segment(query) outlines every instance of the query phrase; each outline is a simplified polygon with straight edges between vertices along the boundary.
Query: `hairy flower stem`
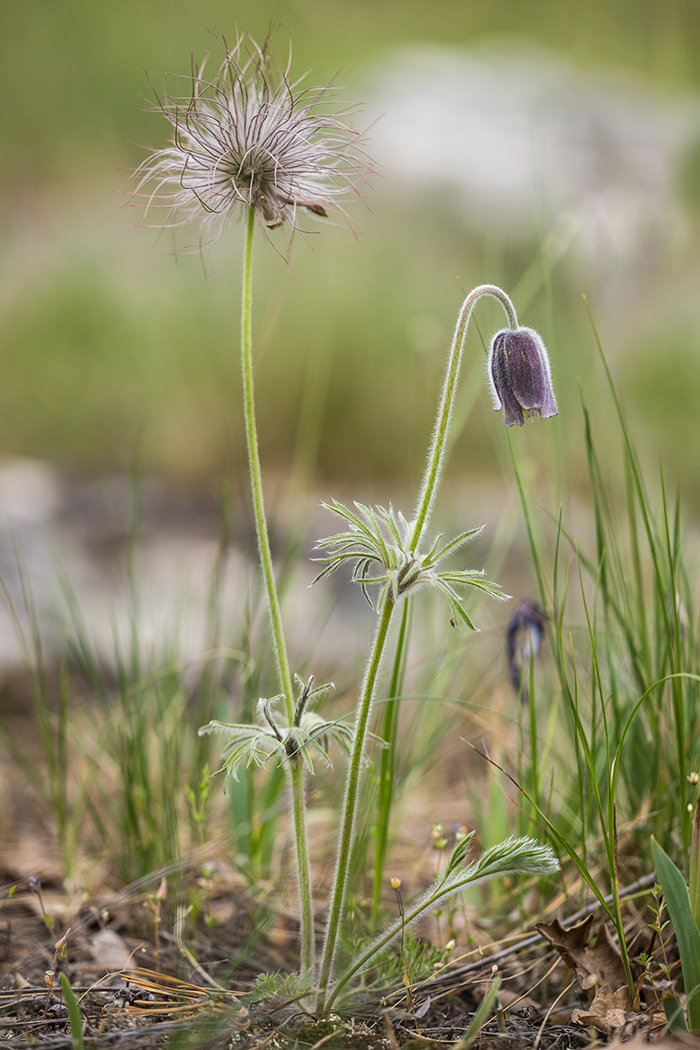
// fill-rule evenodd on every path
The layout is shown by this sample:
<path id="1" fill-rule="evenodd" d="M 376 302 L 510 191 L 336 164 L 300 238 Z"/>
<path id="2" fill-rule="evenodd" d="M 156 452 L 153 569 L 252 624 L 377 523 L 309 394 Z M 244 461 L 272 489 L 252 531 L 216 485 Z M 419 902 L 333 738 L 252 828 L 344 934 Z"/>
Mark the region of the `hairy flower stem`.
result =
<path id="1" fill-rule="evenodd" d="M 468 294 L 460 311 L 452 343 L 436 422 L 422 483 L 409 546 L 410 552 L 416 552 L 433 508 L 438 483 L 444 464 L 446 445 L 462 359 L 464 342 L 473 310 L 479 299 L 484 296 L 495 298 L 503 307 L 511 329 L 516 330 L 518 325 L 515 309 L 509 297 L 497 286 L 485 284 L 477 287 Z"/>
<path id="2" fill-rule="evenodd" d="M 300 906 L 300 967 L 302 975 L 310 975 L 315 961 L 315 944 L 310 859 L 308 841 L 304 787 L 304 767 L 301 756 L 297 755 L 290 760 L 291 791 L 294 829 L 297 855 L 299 902 Z"/>
<path id="3" fill-rule="evenodd" d="M 327 997 L 348 873 L 365 740 L 377 677 L 396 600 L 389 590 L 382 607 L 376 631 L 373 647 L 365 675 L 354 733 L 338 847 L 338 857 L 319 977 L 317 1009 L 323 1010 L 327 1004 Z M 466 297 L 460 312 L 453 340 L 436 423 L 420 493 L 416 515 L 408 548 L 413 553 L 417 549 L 432 509 L 445 455 L 446 444 L 459 375 L 465 336 L 474 306 L 481 296 L 490 296 L 498 300 L 504 308 L 511 328 L 517 328 L 517 317 L 510 299 L 499 287 L 481 284 Z"/>
<path id="4" fill-rule="evenodd" d="M 353 744 L 347 776 L 345 795 L 337 853 L 337 864 L 331 901 L 327 921 L 325 939 L 319 976 L 317 1009 L 323 1011 L 332 967 L 346 886 L 352 843 L 365 741 L 376 683 L 395 603 L 390 592 L 386 598 L 378 620 L 373 646 L 365 674 L 354 733 Z"/>
<path id="5" fill-rule="evenodd" d="M 384 721 L 382 735 L 384 746 L 381 754 L 373 890 L 372 895 L 372 926 L 376 927 L 379 920 L 381 894 L 389 835 L 389 828 L 394 788 L 399 707 L 405 669 L 410 630 L 409 616 L 411 603 L 409 596 L 404 603 L 389 689 L 384 710 Z"/>
<path id="6" fill-rule="evenodd" d="M 263 498 L 262 479 L 255 414 L 252 351 L 252 245 L 256 213 L 252 207 L 248 213 L 244 250 L 241 323 L 241 356 L 246 440 L 260 562 L 266 591 L 279 679 L 284 698 L 286 716 L 290 726 L 294 720 L 294 695 L 273 566 Z M 292 758 L 290 778 L 295 838 L 296 842 L 301 928 L 301 973 L 311 972 L 314 957 L 313 912 L 309 855 L 303 789 L 303 764 L 298 758 Z"/>

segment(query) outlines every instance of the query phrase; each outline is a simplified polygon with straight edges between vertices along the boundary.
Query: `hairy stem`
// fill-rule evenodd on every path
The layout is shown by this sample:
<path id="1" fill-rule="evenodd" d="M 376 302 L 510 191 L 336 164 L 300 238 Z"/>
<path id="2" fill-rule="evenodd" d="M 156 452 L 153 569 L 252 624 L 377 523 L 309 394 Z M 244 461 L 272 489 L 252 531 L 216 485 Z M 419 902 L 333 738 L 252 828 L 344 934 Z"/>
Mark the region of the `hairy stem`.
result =
<path id="1" fill-rule="evenodd" d="M 294 722 L 294 695 L 273 566 L 263 498 L 262 479 L 255 414 L 252 351 L 252 252 L 255 212 L 252 207 L 248 214 L 244 248 L 241 323 L 241 357 L 245 426 L 249 468 L 260 562 L 266 592 L 279 680 L 284 699 L 287 718 L 290 725 Z M 303 789 L 303 765 L 299 759 L 292 759 L 290 779 L 297 857 L 298 882 L 301 914 L 301 972 L 309 972 L 313 965 L 314 947 L 312 894 Z"/>
<path id="2" fill-rule="evenodd" d="M 254 209 L 249 210 L 244 250 L 241 328 L 241 354 L 246 440 L 257 537 L 260 561 L 267 598 L 280 685 L 284 696 L 286 714 L 290 725 L 294 717 L 294 696 L 270 547 L 263 497 L 262 480 L 255 413 L 252 352 L 252 246 L 255 217 Z"/>
<path id="3" fill-rule="evenodd" d="M 428 890 L 396 919 L 359 955 L 352 962 L 346 971 L 340 975 L 326 1000 L 326 1007 L 330 1008 L 351 978 L 365 967 L 374 956 L 421 915 L 468 885 L 473 885 L 501 874 L 520 873 L 545 875 L 552 874 L 558 870 L 558 862 L 550 847 L 540 845 L 533 840 L 526 838 L 506 840 L 483 853 L 479 860 L 466 865 L 466 852 L 472 839 L 470 835 L 464 843 L 460 853 L 453 864 L 451 860 L 445 873 L 435 886 Z"/>
<path id="4" fill-rule="evenodd" d="M 517 316 L 511 300 L 501 289 L 494 285 L 484 284 L 473 289 L 465 299 L 460 311 L 452 343 L 437 417 L 422 483 L 409 546 L 411 553 L 416 551 L 433 508 L 439 478 L 443 468 L 446 449 L 446 443 L 462 360 L 464 341 L 473 310 L 478 300 L 484 296 L 495 298 L 504 308 L 511 329 L 517 329 Z"/>
<path id="5" fill-rule="evenodd" d="M 327 1004 L 328 989 L 333 963 L 342 907 L 346 889 L 365 739 L 378 672 L 395 603 L 389 591 L 381 610 L 371 653 L 365 676 L 355 728 L 338 845 L 337 864 L 319 976 L 317 1008 L 322 1011 Z M 481 285 L 469 293 L 462 306 L 453 339 L 434 432 L 419 496 L 418 505 L 408 546 L 411 553 L 416 551 L 431 512 L 442 467 L 461 363 L 464 340 L 473 308 L 481 296 L 490 296 L 498 300 L 504 308 L 511 329 L 517 328 L 517 317 L 511 301 L 501 289 L 493 285 Z"/>
<path id="6" fill-rule="evenodd" d="M 417 904 L 412 907 L 410 911 L 403 913 L 400 918 L 389 925 L 352 964 L 340 977 L 332 989 L 326 1004 L 330 1008 L 342 990 L 356 973 L 360 971 L 371 959 L 424 911 L 432 908 L 441 899 L 443 887 L 442 883 L 431 896 L 420 898 Z"/>
<path id="7" fill-rule="evenodd" d="M 315 946 L 310 861 L 306 817 L 306 809 L 304 793 L 304 766 L 300 755 L 291 759 L 290 765 L 292 806 L 297 858 L 299 899 L 300 907 L 300 929 L 301 945 L 300 962 L 302 975 L 310 974 L 314 966 Z"/>
<path id="8" fill-rule="evenodd" d="M 352 751 L 348 770 L 342 819 L 338 843 L 337 862 L 333 890 L 327 921 L 325 939 L 319 979 L 318 1009 L 323 1010 L 333 962 L 347 880 L 359 789 L 361 768 L 364 755 L 364 745 L 378 673 L 395 604 L 393 597 L 388 593 L 378 620 L 373 646 L 365 674 L 354 734 Z"/>
<path id="9" fill-rule="evenodd" d="M 381 753 L 377 826 L 376 833 L 375 864 L 372 900 L 372 925 L 376 926 L 378 922 L 385 860 L 389 838 L 389 829 L 394 787 L 399 707 L 407 654 L 409 633 L 409 614 L 411 603 L 409 596 L 404 603 L 388 696 L 384 710 L 384 721 L 382 736 L 385 745 Z"/>

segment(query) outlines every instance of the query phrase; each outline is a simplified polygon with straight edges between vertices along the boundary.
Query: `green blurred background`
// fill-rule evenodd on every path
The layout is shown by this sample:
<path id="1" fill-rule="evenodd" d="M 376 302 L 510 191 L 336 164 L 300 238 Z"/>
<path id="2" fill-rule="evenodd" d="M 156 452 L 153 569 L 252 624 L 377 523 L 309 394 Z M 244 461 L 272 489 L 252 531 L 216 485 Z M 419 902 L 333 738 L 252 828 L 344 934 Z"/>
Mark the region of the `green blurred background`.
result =
<path id="1" fill-rule="evenodd" d="M 406 45 L 443 45 L 459 49 L 539 47 L 590 77 L 617 75 L 673 112 L 700 106 L 700 3 L 674 0 L 429 0 L 197 0 L 3 0 L 0 11 L 0 454 L 42 457 L 80 472 L 124 470 L 138 454 L 146 470 L 185 483 L 209 482 L 229 463 L 242 467 L 237 348 L 241 228 L 234 225 L 214 251 L 215 274 L 206 276 L 197 257 L 172 258 L 167 234 L 157 244 L 118 191 L 145 153 L 137 144 L 166 145 L 167 123 L 143 110 L 152 101 L 146 73 L 159 86 L 166 72 L 186 74 L 211 44 L 210 32 L 233 38 L 237 25 L 262 38 L 273 20 L 282 57 L 292 36 L 295 75 L 312 69 L 311 82 L 324 82 L 344 70 L 348 100 L 370 101 L 393 54 Z M 256 249 L 255 330 L 261 441 L 266 469 L 322 484 L 356 478 L 412 485 L 420 474 L 446 350 L 464 288 L 494 280 L 514 294 L 521 321 L 541 330 L 550 348 L 561 419 L 551 427 L 530 426 L 517 436 L 526 445 L 547 440 L 555 470 L 575 484 L 584 471 L 579 388 L 602 428 L 610 412 L 582 294 L 587 294 L 639 442 L 700 506 L 700 459 L 696 452 L 700 390 L 700 140 L 690 135 L 674 169 L 679 223 L 655 252 L 631 262 L 614 251 L 583 266 L 573 250 L 549 251 L 558 216 L 534 211 L 518 234 L 462 222 L 449 192 L 410 189 L 381 171 L 363 205 L 352 207 L 360 237 L 330 227 L 294 244 L 290 266 L 259 237 Z M 456 476 L 468 469 L 486 475 L 505 454 L 503 427 L 493 427 L 490 400 L 482 386 L 482 346 L 473 332 L 460 413 L 464 421 L 449 469 Z M 487 303 L 477 317 L 485 339 L 502 318 Z"/>

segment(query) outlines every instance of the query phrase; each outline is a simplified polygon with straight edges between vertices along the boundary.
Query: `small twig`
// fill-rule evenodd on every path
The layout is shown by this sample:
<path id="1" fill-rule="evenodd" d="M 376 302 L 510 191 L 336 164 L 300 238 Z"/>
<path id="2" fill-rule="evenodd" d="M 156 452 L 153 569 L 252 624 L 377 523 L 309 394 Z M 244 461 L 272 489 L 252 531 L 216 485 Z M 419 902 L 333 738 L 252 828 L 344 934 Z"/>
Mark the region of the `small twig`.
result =
<path id="1" fill-rule="evenodd" d="M 38 898 L 44 923 L 50 934 L 53 938 L 54 933 L 53 928 L 53 920 L 50 914 L 46 910 L 44 904 L 41 883 L 39 879 L 34 876 L 29 876 L 29 885 L 30 891 L 34 893 Z"/>
<path id="2" fill-rule="evenodd" d="M 385 1030 L 385 1036 L 390 1046 L 391 1050 L 400 1050 L 399 1046 L 388 1011 L 383 1011 L 383 1018 Z"/>
<path id="3" fill-rule="evenodd" d="M 338 1034 L 335 1029 L 328 1033 L 313 1045 L 309 1050 L 317 1050 L 323 1045 Z"/>
<path id="4" fill-rule="evenodd" d="M 557 1004 L 562 998 L 573 986 L 576 982 L 573 979 L 560 993 L 554 1000 L 546 1013 L 533 1044 L 533 1050 L 539 1050 L 539 1048 L 547 1022 Z"/>
<path id="5" fill-rule="evenodd" d="M 196 959 L 184 942 L 183 935 L 184 921 L 192 908 L 178 907 L 174 928 L 174 934 L 175 942 L 181 954 L 205 982 L 207 984 L 218 991 L 228 991 L 206 972 Z"/>
<path id="6" fill-rule="evenodd" d="M 156 971 L 160 971 L 160 929 L 162 918 L 162 904 L 167 896 L 167 879 L 163 875 L 158 890 L 155 895 L 151 896 L 144 902 L 145 906 L 153 915 L 155 950 L 155 963 Z"/>
<path id="7" fill-rule="evenodd" d="M 401 879 L 394 876 L 391 880 L 391 885 L 396 897 L 398 912 L 402 922 L 400 938 L 400 954 L 403 971 L 403 983 L 406 990 L 407 1009 L 413 1012 L 415 1008 L 411 989 L 410 978 L 406 964 L 404 936 L 405 930 L 405 915 L 401 891 Z"/>
<path id="8" fill-rule="evenodd" d="M 262 1050 L 262 1048 L 266 1046 L 278 1035 L 277 1031 L 273 1031 L 261 1041 L 249 1049 L 252 1050 Z"/>
<path id="9" fill-rule="evenodd" d="M 483 958 L 464 966 L 448 971 L 443 976 L 427 980 L 420 985 L 422 990 L 429 987 L 434 986 L 457 977 L 466 976 L 483 968 Z M 537 932 L 522 940 L 487 957 L 489 962 L 497 962 L 541 942 L 544 938 Z M 653 885 L 657 880 L 655 871 L 642 877 L 619 892 L 621 899 L 633 896 L 639 891 Z M 563 928 L 568 928 L 598 909 L 601 905 L 600 901 L 596 900 L 566 918 L 562 923 Z M 607 904 L 612 901 L 612 895 L 608 894 L 604 899 Z"/>
<path id="10" fill-rule="evenodd" d="M 557 955 L 553 963 L 537 981 L 532 985 L 528 986 L 527 990 L 509 1004 L 509 1010 L 513 1011 L 519 1003 L 527 998 L 532 996 L 533 991 L 546 981 L 549 977 L 559 965 L 561 961 L 561 957 Z M 450 993 L 441 993 L 445 995 Z"/>

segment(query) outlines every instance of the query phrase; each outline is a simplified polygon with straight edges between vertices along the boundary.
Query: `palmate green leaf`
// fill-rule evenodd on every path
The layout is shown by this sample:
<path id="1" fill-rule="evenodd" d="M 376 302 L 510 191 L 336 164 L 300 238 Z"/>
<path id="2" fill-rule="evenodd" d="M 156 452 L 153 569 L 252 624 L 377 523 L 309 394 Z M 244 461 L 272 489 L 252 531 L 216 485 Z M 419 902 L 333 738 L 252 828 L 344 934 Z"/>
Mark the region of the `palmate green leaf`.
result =
<path id="1" fill-rule="evenodd" d="M 314 775 L 315 771 L 312 754 L 309 749 L 309 743 L 308 739 L 302 739 L 298 730 L 292 739 L 291 734 L 285 750 L 288 757 L 293 758 L 299 756 L 309 774 Z M 332 769 L 332 762 L 328 753 L 318 741 L 314 741 L 314 750 L 323 760 L 328 767 Z"/>
<path id="2" fill-rule="evenodd" d="M 443 582 L 439 576 L 435 581 L 436 588 L 442 592 L 448 601 L 454 626 L 457 626 L 457 621 L 461 621 L 467 628 L 477 633 L 478 629 L 473 623 L 467 613 L 458 596 L 453 589 Z"/>
<path id="3" fill-rule="evenodd" d="M 309 712 L 317 712 L 328 694 L 335 690 L 335 684 L 331 682 L 312 688 L 314 679 L 312 675 L 306 684 L 299 675 L 295 673 L 294 678 L 299 690 L 299 702 L 302 706 L 302 709 L 308 709 Z"/>
<path id="4" fill-rule="evenodd" d="M 335 688 L 332 682 L 314 688 L 314 675 L 306 682 L 296 673 L 294 678 L 298 693 L 292 725 L 286 724 L 282 716 L 282 695 L 259 699 L 256 706 L 258 724 L 225 723 L 213 720 L 199 729 L 199 735 L 215 733 L 224 737 L 223 755 L 225 760 L 222 769 L 228 779 L 237 780 L 238 769 L 242 764 L 263 766 L 272 756 L 290 759 L 298 757 L 310 773 L 314 773 L 313 757 L 316 753 L 331 767 L 332 763 L 328 750 L 330 741 L 338 742 L 344 750 L 349 751 L 353 730 L 341 719 L 327 720 L 317 710 L 329 692 Z"/>
<path id="5" fill-rule="evenodd" d="M 322 502 L 321 506 L 326 509 L 349 521 L 356 529 L 360 534 L 364 534 L 371 539 L 372 533 L 361 519 L 348 508 L 337 500 L 333 499 L 331 503 Z M 366 510 L 363 505 L 355 503 L 356 507 L 361 510 Z"/>
<path id="6" fill-rule="evenodd" d="M 300 726 L 290 731 L 287 740 L 295 739 L 297 746 L 296 751 L 290 752 L 288 745 L 286 749 L 288 755 L 298 753 L 310 773 L 314 774 L 313 755 L 315 751 L 331 769 L 333 765 L 328 749 L 330 740 L 338 744 L 346 753 L 350 753 L 353 733 L 351 727 L 339 719 L 328 721 L 319 714 L 311 711 L 305 714 Z"/>
<path id="7" fill-rule="evenodd" d="M 340 516 L 350 523 L 352 531 L 335 534 L 319 541 L 316 546 L 317 550 L 328 549 L 331 557 L 351 558 L 353 554 L 351 547 L 362 548 L 358 556 L 371 556 L 386 565 L 390 558 L 390 552 L 395 548 L 403 553 L 407 526 L 402 514 L 397 521 L 392 508 L 387 509 L 380 506 L 374 509 L 370 508 L 363 504 L 355 502 L 357 514 L 339 502 L 334 500 L 331 504 L 322 503 L 323 507 Z M 388 545 L 382 529 L 386 529 L 393 542 Z"/>
<path id="8" fill-rule="evenodd" d="M 451 876 L 455 870 L 463 864 L 470 849 L 475 835 L 475 831 L 471 831 L 460 839 L 456 844 L 450 855 L 443 877 L 443 881 Z"/>
<path id="9" fill-rule="evenodd" d="M 241 765 L 245 764 L 246 769 L 252 765 L 262 768 L 275 753 L 281 757 L 284 753 L 284 745 L 273 738 L 268 738 L 263 741 L 260 737 L 252 737 L 237 745 L 235 744 L 227 745 L 227 753 L 223 766 L 218 772 L 224 772 L 227 784 L 230 779 L 238 781 L 238 771 Z M 224 793 L 228 793 L 225 786 Z"/>
<path id="10" fill-rule="evenodd" d="M 232 723 L 225 723 L 213 720 L 198 729 L 198 736 L 203 736 L 213 734 L 218 734 L 227 737 L 232 744 L 237 740 L 244 739 L 261 735 L 269 735 L 267 731 L 260 726 L 247 723 L 240 724 Z"/>
<path id="11" fill-rule="evenodd" d="M 312 986 L 307 976 L 303 977 L 297 973 L 266 972 L 258 975 L 256 981 L 246 993 L 238 996 L 240 1003 L 249 1005 L 254 1003 L 265 1002 L 279 998 L 288 1003 L 302 1000 L 310 996 L 312 992 Z M 236 1045 L 233 1040 L 230 1045 Z"/>
<path id="12" fill-rule="evenodd" d="M 318 562 L 337 562 L 338 567 L 344 561 L 367 559 L 382 563 L 382 560 L 373 546 L 363 545 L 356 536 L 352 543 L 345 543 L 341 545 L 334 545 L 335 537 L 330 537 L 328 541 L 320 541 L 315 548 L 320 550 L 322 545 L 328 545 L 329 554 L 313 558 Z"/>
<path id="13" fill-rule="evenodd" d="M 506 594 L 498 583 L 484 579 L 481 571 L 477 570 L 456 570 L 458 571 L 439 573 L 437 577 L 448 584 L 458 584 L 477 588 L 489 594 L 499 600 L 505 601 L 510 599 L 510 595 Z"/>
<path id="14" fill-rule="evenodd" d="M 687 999 L 687 1011 L 688 1027 L 695 1032 L 700 1032 L 700 933 L 693 917 L 688 889 L 682 874 L 657 841 L 652 836 L 652 852 L 657 878 L 664 894 L 667 909 L 674 927 L 682 966 L 683 978 Z"/>
<path id="15" fill-rule="evenodd" d="M 382 517 L 384 517 L 385 523 L 397 546 L 403 547 L 403 541 L 399 531 L 399 529 L 392 513 L 388 513 Z"/>
<path id="16" fill-rule="evenodd" d="M 372 565 L 372 560 L 368 559 L 364 559 L 357 563 L 351 577 L 352 582 L 359 582 L 362 593 L 367 603 L 373 609 L 381 609 L 388 587 L 385 573 L 377 576 L 369 575 Z M 376 606 L 367 588 L 375 584 L 382 587 L 376 603 Z"/>
<path id="17" fill-rule="evenodd" d="M 436 553 L 434 553 L 437 546 L 442 537 L 442 533 L 438 536 L 429 554 L 424 561 L 431 558 L 433 564 L 436 563 L 465 545 L 482 532 L 485 526 L 483 525 L 459 535 L 447 543 Z"/>
<path id="18" fill-rule="evenodd" d="M 427 567 L 431 567 L 439 560 L 439 556 L 437 553 L 440 543 L 444 534 L 440 532 L 435 539 L 432 546 L 426 555 L 422 559 L 423 564 Z"/>
<path id="19" fill-rule="evenodd" d="M 382 523 L 389 529 L 391 536 L 396 535 L 397 542 L 401 545 L 398 529 L 393 517 L 393 511 L 389 512 L 383 507 L 377 507 L 376 512 L 363 504 L 355 502 L 355 506 L 365 520 L 335 500 L 333 506 L 323 505 L 348 520 L 354 528 L 352 532 L 345 534 L 348 540 L 365 545 L 369 551 L 374 551 L 379 560 L 385 561 L 388 556 L 388 548 L 382 530 Z M 329 541 L 321 540 L 319 546 L 327 546 Z"/>
<path id="20" fill-rule="evenodd" d="M 455 587 L 474 586 L 499 599 L 506 598 L 498 585 L 484 579 L 481 570 L 456 570 L 436 572 L 437 564 L 451 555 L 480 533 L 483 526 L 462 533 L 445 543 L 442 533 L 437 536 L 427 553 L 414 552 L 408 544 L 410 528 L 403 515 L 391 507 L 371 507 L 355 502 L 356 513 L 336 501 L 322 505 L 351 523 L 352 531 L 337 533 L 318 542 L 315 549 L 328 552 L 315 559 L 327 563 L 314 579 L 315 583 L 337 571 L 345 561 L 354 562 L 351 580 L 360 584 L 364 597 L 373 609 L 380 613 L 390 595 L 395 603 L 408 592 L 422 586 L 435 586 L 444 594 L 450 605 L 453 623 L 465 624 L 471 631 L 475 628 Z M 373 601 L 370 591 L 372 587 L 378 587 L 378 594 Z"/>
<path id="21" fill-rule="evenodd" d="M 464 878 L 468 881 L 487 879 L 506 873 L 524 873 L 541 876 L 554 875 L 559 869 L 559 862 L 551 848 L 528 837 L 515 838 L 510 837 L 495 845 L 483 853 L 470 869 L 460 875 L 458 881 Z"/>
<path id="22" fill-rule="evenodd" d="M 454 621 L 459 620 L 469 629 L 475 632 L 479 630 L 468 615 L 462 604 L 453 600 L 450 604 Z"/>
<path id="23" fill-rule="evenodd" d="M 341 557 L 346 558 L 367 556 L 369 552 L 376 552 L 373 544 L 364 541 L 356 535 L 344 534 L 335 534 L 318 542 L 315 549 L 319 549 L 323 547 L 332 548 L 332 552 L 326 556 L 327 560 L 333 557 Z M 316 561 L 321 561 L 325 558 L 317 558 Z"/>
<path id="24" fill-rule="evenodd" d="M 409 532 L 409 525 L 400 510 L 396 516 L 391 503 L 388 509 L 380 505 L 376 506 L 376 511 L 377 517 L 381 519 L 394 540 L 397 547 L 404 551 Z"/>
<path id="25" fill-rule="evenodd" d="M 311 585 L 315 584 L 326 577 L 331 575 L 339 569 L 345 560 L 357 558 L 359 559 L 365 557 L 364 553 L 354 551 L 347 554 L 340 554 L 327 559 L 314 559 L 318 561 L 328 561 L 328 563 L 316 576 L 313 580 Z M 353 578 L 355 578 L 356 568 Z"/>
<path id="26" fill-rule="evenodd" d="M 319 741 L 332 736 L 349 754 L 353 734 L 352 728 L 341 720 L 326 720 L 319 714 L 315 712 L 310 712 L 304 717 L 303 728 L 308 737 L 309 742 L 317 746 Z"/>
<path id="27" fill-rule="evenodd" d="M 373 552 L 375 556 L 379 556 L 374 539 L 365 539 L 355 533 L 338 533 L 319 541 L 317 545 L 317 549 L 321 547 L 332 547 L 340 553 L 346 556 L 352 556 L 353 552 L 353 548 L 358 548 L 357 552 L 357 556 L 361 556 Z"/>

